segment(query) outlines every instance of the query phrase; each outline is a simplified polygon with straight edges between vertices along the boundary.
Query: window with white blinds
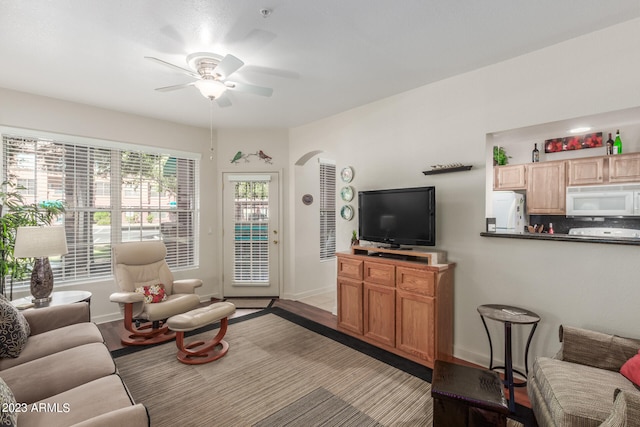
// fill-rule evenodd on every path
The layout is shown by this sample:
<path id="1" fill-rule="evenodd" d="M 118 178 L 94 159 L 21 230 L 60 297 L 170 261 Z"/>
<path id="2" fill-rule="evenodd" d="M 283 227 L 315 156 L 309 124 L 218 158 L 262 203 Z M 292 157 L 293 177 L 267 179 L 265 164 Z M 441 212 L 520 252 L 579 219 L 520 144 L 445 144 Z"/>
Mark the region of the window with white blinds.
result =
<path id="1" fill-rule="evenodd" d="M 56 283 L 111 276 L 111 243 L 150 240 L 163 240 L 168 248 L 167 261 L 172 268 L 197 266 L 198 173 L 199 159 L 186 155 L 164 154 L 151 148 L 142 150 L 138 147 L 116 146 L 105 142 L 103 147 L 96 143 L 66 142 L 49 139 L 3 135 L 3 180 L 22 186 L 21 192 L 26 203 L 64 202 L 65 211 L 54 223 L 65 227 L 69 254 L 60 258 L 50 258 Z"/>
<path id="2" fill-rule="evenodd" d="M 336 245 L 336 180 L 336 166 L 332 163 L 324 160 L 320 160 L 320 251 L 320 260 L 327 260 L 335 257 Z"/>

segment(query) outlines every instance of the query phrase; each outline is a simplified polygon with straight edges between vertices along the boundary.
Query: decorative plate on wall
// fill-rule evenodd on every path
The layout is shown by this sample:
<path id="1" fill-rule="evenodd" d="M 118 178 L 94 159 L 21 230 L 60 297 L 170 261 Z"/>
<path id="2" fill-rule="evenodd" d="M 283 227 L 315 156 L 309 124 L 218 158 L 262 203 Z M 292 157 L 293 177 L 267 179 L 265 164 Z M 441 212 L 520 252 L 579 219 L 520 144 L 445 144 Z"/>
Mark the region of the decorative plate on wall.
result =
<path id="1" fill-rule="evenodd" d="M 341 178 L 343 182 L 348 183 L 352 181 L 354 174 L 354 170 L 350 167 L 346 167 L 342 169 L 341 174 Z"/>
<path id="2" fill-rule="evenodd" d="M 352 219 L 353 217 L 353 208 L 349 205 L 344 205 L 341 209 L 340 213 L 342 218 L 348 221 Z"/>
<path id="3" fill-rule="evenodd" d="M 354 192 L 353 187 L 349 186 L 345 186 L 341 189 L 340 193 L 342 200 L 346 202 L 350 202 L 353 198 L 354 196 Z"/>

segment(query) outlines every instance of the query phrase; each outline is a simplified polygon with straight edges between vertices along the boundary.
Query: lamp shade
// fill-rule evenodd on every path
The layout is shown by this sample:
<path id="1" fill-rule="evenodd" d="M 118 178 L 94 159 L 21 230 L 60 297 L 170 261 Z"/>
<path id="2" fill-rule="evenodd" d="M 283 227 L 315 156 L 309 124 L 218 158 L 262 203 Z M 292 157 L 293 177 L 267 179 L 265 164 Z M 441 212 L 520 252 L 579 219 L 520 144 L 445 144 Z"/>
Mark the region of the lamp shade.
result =
<path id="1" fill-rule="evenodd" d="M 226 87 L 223 83 L 217 80 L 209 79 L 202 79 L 195 82 L 195 86 L 198 88 L 202 95 L 210 99 L 216 99 L 220 97 L 225 91 Z"/>
<path id="2" fill-rule="evenodd" d="M 65 228 L 60 226 L 46 226 L 42 227 L 34 226 L 18 227 L 16 234 L 16 238 L 14 250 L 14 258 L 38 258 L 68 254 L 68 251 L 66 239 Z"/>

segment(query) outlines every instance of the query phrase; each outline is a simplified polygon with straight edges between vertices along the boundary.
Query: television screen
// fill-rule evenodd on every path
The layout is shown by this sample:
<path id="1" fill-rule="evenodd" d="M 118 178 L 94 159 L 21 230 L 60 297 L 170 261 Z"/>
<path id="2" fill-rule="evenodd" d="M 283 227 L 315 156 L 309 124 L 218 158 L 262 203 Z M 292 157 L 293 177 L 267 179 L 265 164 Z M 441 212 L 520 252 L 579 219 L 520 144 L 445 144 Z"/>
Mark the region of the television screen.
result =
<path id="1" fill-rule="evenodd" d="M 436 235 L 435 226 L 435 187 L 425 187 L 366 191 L 358 192 L 359 212 L 359 238 L 363 240 L 388 244 L 392 247 L 399 247 L 400 245 L 435 246 Z"/>

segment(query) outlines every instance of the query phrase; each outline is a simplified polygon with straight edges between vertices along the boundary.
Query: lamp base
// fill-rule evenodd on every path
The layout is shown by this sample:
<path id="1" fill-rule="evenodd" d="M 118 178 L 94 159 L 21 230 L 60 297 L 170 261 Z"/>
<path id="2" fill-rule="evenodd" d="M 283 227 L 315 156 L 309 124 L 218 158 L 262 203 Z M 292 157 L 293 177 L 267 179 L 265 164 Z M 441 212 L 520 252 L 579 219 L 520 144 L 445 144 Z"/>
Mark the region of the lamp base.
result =
<path id="1" fill-rule="evenodd" d="M 32 303 L 33 303 L 37 306 L 45 306 L 52 301 L 52 297 L 50 295 L 49 297 L 43 298 L 32 298 Z"/>
<path id="2" fill-rule="evenodd" d="M 53 274 L 48 257 L 43 257 L 39 258 L 36 258 L 32 272 L 31 279 L 30 289 L 33 297 L 32 302 L 39 304 L 49 302 L 51 299 L 51 295 L 53 288 Z"/>

